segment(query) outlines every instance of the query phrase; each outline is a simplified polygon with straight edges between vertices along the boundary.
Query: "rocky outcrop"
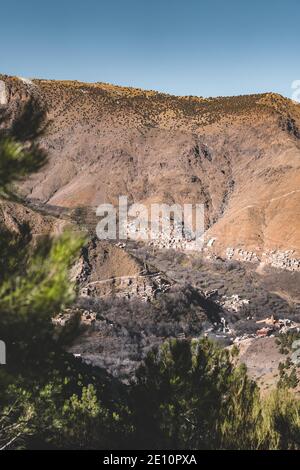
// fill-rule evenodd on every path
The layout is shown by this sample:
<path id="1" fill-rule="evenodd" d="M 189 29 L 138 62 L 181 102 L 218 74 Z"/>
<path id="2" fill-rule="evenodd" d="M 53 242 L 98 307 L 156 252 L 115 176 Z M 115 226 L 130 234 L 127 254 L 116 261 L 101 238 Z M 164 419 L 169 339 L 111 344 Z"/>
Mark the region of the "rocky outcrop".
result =
<path id="1" fill-rule="evenodd" d="M 116 297 L 130 299 L 138 298 L 143 301 L 150 301 L 156 298 L 157 294 L 167 292 L 170 286 L 169 282 L 161 277 L 160 274 L 147 275 L 146 273 L 134 276 L 126 276 L 100 280 L 85 284 L 80 290 L 80 296 L 89 296 L 101 298 L 105 298 Z"/>
<path id="2" fill-rule="evenodd" d="M 84 249 L 80 259 L 73 268 L 73 276 L 76 280 L 79 286 L 79 292 L 81 296 L 101 298 L 122 298 L 131 299 L 138 298 L 143 301 L 151 301 L 160 293 L 167 292 L 171 283 L 158 272 L 152 272 L 150 267 L 148 267 L 146 261 L 142 261 L 134 257 L 118 244 L 100 241 L 94 237 Z"/>

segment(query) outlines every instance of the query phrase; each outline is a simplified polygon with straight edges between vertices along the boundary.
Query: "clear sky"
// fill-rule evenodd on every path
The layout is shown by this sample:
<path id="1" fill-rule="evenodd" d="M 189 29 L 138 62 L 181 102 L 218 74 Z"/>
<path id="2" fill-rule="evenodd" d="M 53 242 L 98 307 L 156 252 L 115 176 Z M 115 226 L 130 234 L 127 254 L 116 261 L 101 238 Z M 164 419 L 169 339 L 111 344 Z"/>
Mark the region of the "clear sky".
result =
<path id="1" fill-rule="evenodd" d="M 179 95 L 193 95 L 212 96 L 274 91 L 290 97 L 292 81 L 300 79 L 300 0 L 105 0 L 50 0 L 0 0 L 0 72 L 11 75 L 57 79 L 73 79 L 91 82 L 100 81 L 129 86 L 160 90 Z"/>

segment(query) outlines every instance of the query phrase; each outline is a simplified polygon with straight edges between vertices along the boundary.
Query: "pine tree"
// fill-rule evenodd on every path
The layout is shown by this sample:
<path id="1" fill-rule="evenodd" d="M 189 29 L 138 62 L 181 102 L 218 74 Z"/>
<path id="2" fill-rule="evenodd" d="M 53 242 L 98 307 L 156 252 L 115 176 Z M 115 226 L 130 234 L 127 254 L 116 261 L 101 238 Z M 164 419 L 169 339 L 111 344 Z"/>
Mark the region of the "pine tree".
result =
<path id="1" fill-rule="evenodd" d="M 17 383 L 24 383 L 36 375 L 40 367 L 44 367 L 56 346 L 53 342 L 53 330 L 51 318 L 73 300 L 75 295 L 74 286 L 70 283 L 68 273 L 71 265 L 78 253 L 83 241 L 79 238 L 67 233 L 58 238 L 45 238 L 34 247 L 32 243 L 29 226 L 22 224 L 19 233 L 10 232 L 2 222 L 0 226 L 0 328 L 1 340 L 5 342 L 7 353 L 7 365 L 0 368 L 0 395 L 2 406 L 0 418 L 0 448 L 15 445 L 28 432 L 35 413 L 33 405 L 28 403 L 30 393 L 24 388 L 18 389 Z M 2 199 L 21 200 L 14 190 L 14 184 L 30 174 L 40 169 L 46 162 L 46 154 L 38 148 L 37 139 L 45 128 L 44 122 L 45 112 L 38 107 L 38 103 L 30 99 L 25 106 L 22 113 L 16 121 L 12 122 L 3 109 L 0 119 L 1 130 L 0 135 L 0 195 Z M 23 375 L 25 370 L 28 376 Z"/>

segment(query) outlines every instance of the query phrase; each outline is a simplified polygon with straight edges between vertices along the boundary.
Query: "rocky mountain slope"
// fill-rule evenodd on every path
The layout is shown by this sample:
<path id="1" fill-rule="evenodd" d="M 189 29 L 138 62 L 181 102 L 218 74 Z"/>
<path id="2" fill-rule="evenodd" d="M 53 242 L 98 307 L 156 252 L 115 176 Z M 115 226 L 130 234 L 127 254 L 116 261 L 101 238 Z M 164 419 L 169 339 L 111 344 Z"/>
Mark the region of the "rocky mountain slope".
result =
<path id="1" fill-rule="evenodd" d="M 215 238 L 212 251 L 225 255 L 227 248 L 242 249 L 259 256 L 272 250 L 291 250 L 295 259 L 300 257 L 300 105 L 275 94 L 254 95 L 225 98 L 177 97 L 150 91 L 114 86 L 101 83 L 87 84 L 78 82 L 37 80 L 32 81 L 4 76 L 0 76 L 5 85 L 0 102 L 14 114 L 29 96 L 35 96 L 46 108 L 50 125 L 41 142 L 49 154 L 49 164 L 21 187 L 27 197 L 56 206 L 71 207 L 93 207 L 102 202 L 116 203 L 119 195 L 128 195 L 129 202 L 162 202 L 169 203 L 204 202 L 206 209 L 207 239 Z"/>
<path id="2" fill-rule="evenodd" d="M 275 94 L 206 99 L 198 97 L 176 97 L 154 92 L 108 85 L 24 79 L 0 75 L 0 105 L 8 113 L 10 126 L 29 103 L 46 111 L 47 127 L 39 142 L 49 156 L 47 166 L 18 187 L 24 202 L 1 202 L 0 219 L 10 230 L 18 231 L 24 222 L 28 223 L 34 236 L 59 233 L 67 227 L 90 232 L 89 239 L 70 275 L 77 283 L 79 297 L 76 305 L 54 319 L 59 333 L 71 338 L 68 351 L 127 380 L 150 349 L 167 338 L 190 339 L 205 335 L 226 345 L 237 343 L 241 348 L 241 360 L 248 364 L 251 375 L 258 380 L 266 379 L 266 387 L 278 380 L 277 367 L 283 356 L 276 346 L 276 338 L 289 331 L 299 334 L 300 327 L 300 105 Z M 117 204 L 119 195 L 126 195 L 130 203 L 204 203 L 206 230 L 203 252 L 193 253 L 169 249 L 177 247 L 163 240 L 162 246 L 140 244 L 132 241 L 120 243 L 97 240 L 95 208 L 101 202 Z"/>

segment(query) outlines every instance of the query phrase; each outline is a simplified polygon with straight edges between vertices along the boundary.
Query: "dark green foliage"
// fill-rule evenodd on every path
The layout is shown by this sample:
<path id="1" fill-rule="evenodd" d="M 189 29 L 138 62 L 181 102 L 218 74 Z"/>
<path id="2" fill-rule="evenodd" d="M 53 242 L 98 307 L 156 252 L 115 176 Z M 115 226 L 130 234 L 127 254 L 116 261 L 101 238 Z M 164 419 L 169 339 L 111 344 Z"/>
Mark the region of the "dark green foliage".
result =
<path id="1" fill-rule="evenodd" d="M 33 383 L 37 380 L 43 382 L 43 377 L 47 368 L 51 375 L 55 372 L 55 361 L 61 361 L 53 336 L 51 317 L 75 298 L 74 286 L 69 282 L 69 270 L 84 240 L 66 233 L 59 238 L 52 239 L 48 237 L 36 244 L 32 244 L 29 226 L 23 225 L 18 233 L 8 231 L 4 225 L 0 224 L 0 247 L 1 253 L 0 268 L 0 322 L 1 340 L 5 342 L 7 351 L 7 365 L 0 370 L 0 392 L 2 407 L 0 419 L 0 443 L 4 446 L 17 444 L 29 431 L 34 415 L 34 408 L 30 401 Z M 0 137 L 0 191 L 2 196 L 14 198 L 11 184 L 39 168 L 46 161 L 37 144 L 26 140 L 40 135 L 41 129 L 38 124 L 44 114 L 38 111 L 30 132 L 30 123 L 25 119 L 28 114 L 25 107 L 24 113 L 10 131 L 5 129 L 5 119 L 1 117 L 2 125 Z M 15 140 L 16 135 L 20 141 Z"/>
<path id="2" fill-rule="evenodd" d="M 276 344 L 279 346 L 279 350 L 281 354 L 287 354 L 291 351 L 293 342 L 299 339 L 300 339 L 300 334 L 296 331 L 291 331 L 284 334 L 281 334 L 277 336 L 276 340 Z"/>
<path id="3" fill-rule="evenodd" d="M 143 448 L 148 445 L 152 448 L 167 448 L 174 449 L 187 448 L 204 449 L 234 446 L 238 436 L 240 445 L 244 436 L 244 446 L 250 445 L 246 438 L 251 435 L 250 429 L 255 423 L 251 421 L 251 408 L 258 392 L 257 386 L 247 378 L 245 367 L 234 368 L 230 353 L 215 346 L 209 341 L 205 339 L 199 342 L 177 341 L 167 342 L 160 351 L 153 351 L 147 358 L 144 365 L 139 369 L 137 376 L 137 384 L 133 389 L 133 420 L 135 424 L 136 433 L 135 442 Z M 245 418 L 249 424 L 249 430 L 245 424 Z M 222 430 L 226 426 L 226 433 Z"/>
<path id="4" fill-rule="evenodd" d="M 5 138 L 0 141 L 0 194 L 3 196 L 13 196 L 10 188 L 11 182 L 23 179 L 26 176 L 33 171 L 37 171 L 42 167 L 46 160 L 43 154 L 37 153 L 35 149 L 27 149 L 11 138 Z"/>
<path id="5" fill-rule="evenodd" d="M 280 379 L 278 383 L 278 387 L 281 388 L 296 388 L 298 384 L 299 381 L 297 377 L 297 369 L 293 364 L 290 358 L 291 357 L 288 357 L 285 363 L 279 363 L 278 369 L 279 371 Z"/>
<path id="6" fill-rule="evenodd" d="M 7 114 L 4 109 L 0 110 L 0 196 L 14 198 L 16 197 L 11 187 L 12 183 L 21 180 L 32 172 L 36 172 L 45 164 L 47 159 L 45 154 L 36 142 L 36 139 L 42 135 L 46 129 L 46 112 L 34 98 L 30 98 L 25 104 L 18 118 L 9 126 L 10 118 Z"/>

